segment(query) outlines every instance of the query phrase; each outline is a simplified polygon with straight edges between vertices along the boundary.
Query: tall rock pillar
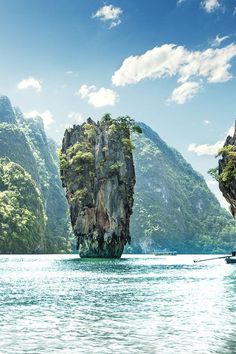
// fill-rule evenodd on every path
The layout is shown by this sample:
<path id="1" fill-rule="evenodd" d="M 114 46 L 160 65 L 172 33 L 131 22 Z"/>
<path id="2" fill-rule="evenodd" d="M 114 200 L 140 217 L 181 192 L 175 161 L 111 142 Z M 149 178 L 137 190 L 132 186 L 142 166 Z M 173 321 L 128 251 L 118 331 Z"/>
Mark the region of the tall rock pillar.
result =
<path id="1" fill-rule="evenodd" d="M 119 258 L 122 254 L 125 244 L 130 241 L 129 224 L 132 212 L 135 177 L 129 126 L 125 119 L 115 120 L 106 115 L 100 122 L 96 123 L 90 118 L 85 123 L 66 130 L 64 136 L 60 155 L 61 175 L 62 183 L 66 190 L 66 194 L 70 208 L 71 221 L 74 233 L 78 241 L 80 257 Z"/>

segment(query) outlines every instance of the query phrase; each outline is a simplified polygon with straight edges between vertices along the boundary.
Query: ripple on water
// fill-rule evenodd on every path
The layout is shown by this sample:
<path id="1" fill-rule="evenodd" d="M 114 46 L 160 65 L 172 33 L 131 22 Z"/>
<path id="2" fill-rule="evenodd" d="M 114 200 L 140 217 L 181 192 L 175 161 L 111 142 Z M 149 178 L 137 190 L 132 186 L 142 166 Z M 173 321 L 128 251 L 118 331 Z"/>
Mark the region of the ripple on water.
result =
<path id="1" fill-rule="evenodd" d="M 231 354 L 236 353 L 235 347 L 234 320 L 236 297 L 236 267 L 218 261 L 202 264 L 193 264 L 193 256 L 160 257 L 146 256 L 126 256 L 119 260 L 82 260 L 73 255 L 45 255 L 41 256 L 0 256 L 0 316 L 1 320 L 0 343 L 0 353 L 34 353 L 141 353 L 176 354 L 195 353 L 224 353 Z"/>

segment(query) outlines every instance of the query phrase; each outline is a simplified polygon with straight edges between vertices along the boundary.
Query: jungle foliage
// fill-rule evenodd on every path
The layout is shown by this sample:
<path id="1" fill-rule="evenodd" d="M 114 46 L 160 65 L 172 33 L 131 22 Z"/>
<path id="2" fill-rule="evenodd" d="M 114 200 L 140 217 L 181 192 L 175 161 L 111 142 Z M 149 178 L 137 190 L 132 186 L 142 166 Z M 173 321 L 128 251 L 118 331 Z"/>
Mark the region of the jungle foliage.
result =
<path id="1" fill-rule="evenodd" d="M 177 151 L 171 148 L 150 128 L 144 124 L 137 125 L 129 116 L 113 118 L 107 113 L 99 124 L 109 124 L 109 133 L 115 140 L 120 128 L 126 132 L 124 144 L 124 148 L 133 150 L 136 172 L 135 202 L 131 225 L 132 243 L 127 252 L 154 252 L 159 249 L 167 248 L 181 252 L 228 252 L 232 250 L 236 232 L 235 222 L 227 211 L 221 208 L 217 200 L 209 190 L 204 180 L 183 158 Z M 0 110 L 0 253 L 33 253 L 37 252 L 52 253 L 69 251 L 71 246 L 71 235 L 68 222 L 68 207 L 58 174 L 58 160 L 55 143 L 46 137 L 41 119 L 26 120 L 18 109 L 14 109 L 14 119 L 1 121 L 1 108 Z M 78 192 L 74 197 L 80 202 L 89 191 L 82 187 L 80 172 L 85 170 L 88 182 L 94 177 L 88 167 L 94 163 L 94 153 L 91 149 L 91 143 L 95 136 L 94 127 L 87 122 L 84 126 L 86 141 L 74 145 L 66 154 L 60 153 L 61 168 L 70 170 L 77 177 L 72 179 Z M 218 178 L 229 182 L 235 174 L 234 165 L 236 154 L 233 148 L 227 147 L 219 153 L 227 159 L 226 168 Z M 113 162 L 108 173 L 117 174 L 122 166 Z M 103 153 L 109 156 L 109 147 L 105 147 Z M 212 170 L 212 174 L 217 174 L 217 170 Z"/>
<path id="2" fill-rule="evenodd" d="M 45 239 L 47 218 L 43 206 L 43 202 L 38 189 L 31 176 L 19 165 L 12 162 L 8 159 L 0 159 L 0 249 L 2 253 L 32 253 L 43 252 L 45 247 Z"/>
<path id="3" fill-rule="evenodd" d="M 36 252 L 51 253 L 65 252 L 69 250 L 71 246 L 71 235 L 68 220 L 67 204 L 59 177 L 58 164 L 58 158 L 56 152 L 56 144 L 51 140 L 46 137 L 42 121 L 40 118 L 36 119 L 25 119 L 19 109 L 14 109 L 13 112 L 15 119 L 13 123 L 5 122 L 1 122 L 1 106 L 0 109 L 0 159 L 1 157 L 0 168 L 2 172 L 1 188 L 1 202 L 0 227 L 2 239 L 9 241 L 0 243 L 0 253 L 32 253 Z M 15 170 L 14 184 L 14 189 L 12 180 L 13 176 Z M 5 182 L 9 179 L 9 183 Z"/>
<path id="4" fill-rule="evenodd" d="M 131 221 L 131 231 L 132 241 L 131 246 L 128 250 L 134 252 L 154 252 L 161 249 L 166 248 L 180 252 L 192 253 L 225 252 L 231 251 L 235 242 L 236 224 L 228 212 L 220 207 L 219 203 L 206 184 L 202 176 L 192 169 L 191 165 L 186 162 L 179 152 L 168 146 L 151 128 L 140 122 L 143 133 L 135 143 L 134 157 L 136 172 L 135 202 L 133 215 Z"/>
<path id="5" fill-rule="evenodd" d="M 226 183 L 226 184 L 231 182 L 236 176 L 236 149 L 235 145 L 227 145 L 220 149 L 217 156 L 217 157 L 221 156 L 224 160 L 224 166 L 222 172 L 217 176 L 217 180 L 220 182 Z"/>

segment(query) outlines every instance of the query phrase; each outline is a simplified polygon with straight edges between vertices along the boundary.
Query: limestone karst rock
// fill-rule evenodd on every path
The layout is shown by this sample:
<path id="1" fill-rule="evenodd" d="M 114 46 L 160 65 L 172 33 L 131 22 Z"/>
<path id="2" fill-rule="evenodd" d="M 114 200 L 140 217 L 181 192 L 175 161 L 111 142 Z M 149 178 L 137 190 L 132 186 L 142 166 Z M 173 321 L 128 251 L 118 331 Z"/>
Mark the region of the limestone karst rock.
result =
<path id="1" fill-rule="evenodd" d="M 59 163 L 57 153 L 57 147 L 56 143 L 47 137 L 44 128 L 43 122 L 41 117 L 26 119 L 20 109 L 13 106 L 7 96 L 0 96 L 0 181 L 0 210 L 0 237 L 1 235 L 0 253 L 10 252 L 11 253 L 53 253 L 66 252 L 71 250 L 71 243 L 72 239 L 68 221 L 68 206 L 61 183 L 59 175 Z M 39 202 L 35 202 L 35 199 L 40 198 L 44 211 L 40 214 Z M 36 241 L 41 237 L 45 241 L 39 242 L 40 246 L 39 248 Z M 31 184 L 35 184 L 35 191 Z M 9 197 L 5 197 L 5 191 Z M 24 243 L 20 237 L 24 238 Z M 43 217 L 39 216 L 43 213 Z M 30 199 L 32 203 L 30 206 Z"/>
<path id="2" fill-rule="evenodd" d="M 132 144 L 130 138 L 130 130 L 124 119 L 119 121 L 112 119 L 108 115 L 96 124 L 90 117 L 85 124 L 75 126 L 65 131 L 60 158 L 62 184 L 66 189 L 66 193 L 70 208 L 71 221 L 74 233 L 78 241 L 80 257 L 119 258 L 122 254 L 125 244 L 130 241 L 129 224 L 133 203 L 133 193 L 135 182 L 135 176 L 132 152 Z"/>
<path id="3" fill-rule="evenodd" d="M 12 123 L 12 124 L 16 123 L 16 120 L 14 112 L 10 101 L 8 97 L 6 96 L 0 95 L 0 122 L 3 123 Z"/>
<path id="4" fill-rule="evenodd" d="M 230 205 L 230 210 L 234 218 L 236 218 L 236 124 L 235 129 L 233 136 L 229 136 L 227 137 L 223 148 L 221 152 L 222 157 L 219 161 L 219 170 L 218 168 L 219 176 L 219 187 L 223 195 L 227 201 Z"/>
<path id="5" fill-rule="evenodd" d="M 236 226 L 229 213 L 221 207 L 215 196 L 208 187 L 204 179 L 184 158 L 178 151 L 170 146 L 149 126 L 140 122 L 138 126 L 142 129 L 142 133 L 135 141 L 135 148 L 133 152 L 134 159 L 136 180 L 134 204 L 130 227 L 132 238 L 131 245 L 126 250 L 133 253 L 152 253 L 164 249 L 175 250 L 179 253 L 224 253 L 230 252 L 235 241 Z"/>

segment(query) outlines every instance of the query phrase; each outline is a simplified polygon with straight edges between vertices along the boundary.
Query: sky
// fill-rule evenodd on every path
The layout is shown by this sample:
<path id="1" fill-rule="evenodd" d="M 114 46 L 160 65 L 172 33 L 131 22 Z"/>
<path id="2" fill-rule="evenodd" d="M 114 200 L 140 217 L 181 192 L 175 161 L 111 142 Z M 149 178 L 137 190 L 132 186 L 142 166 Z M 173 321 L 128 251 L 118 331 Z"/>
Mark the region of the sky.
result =
<path id="1" fill-rule="evenodd" d="M 41 115 L 48 135 L 60 143 L 66 127 L 81 123 L 89 116 L 96 120 L 109 112 L 113 117 L 128 115 L 151 126 L 167 144 L 177 149 L 192 166 L 196 170 L 204 176 L 210 188 L 226 206 L 216 184 L 207 173 L 208 169 L 217 165 L 216 154 L 228 133 L 232 134 L 236 113 L 236 0 L 115 0 L 106 2 L 95 0 L 0 0 L 0 93 L 9 97 L 14 105 L 20 107 L 26 117 Z"/>

